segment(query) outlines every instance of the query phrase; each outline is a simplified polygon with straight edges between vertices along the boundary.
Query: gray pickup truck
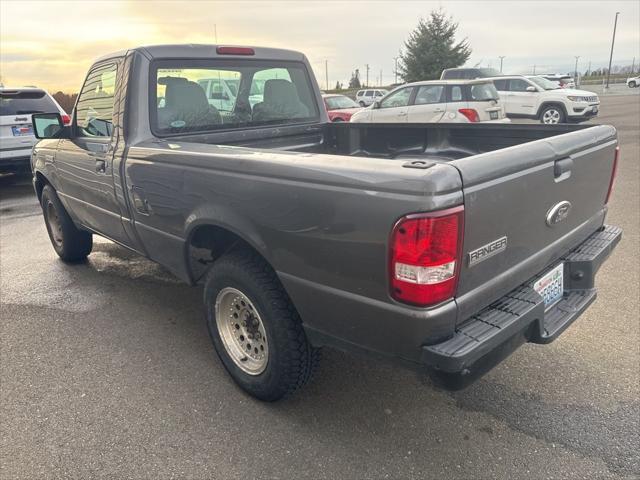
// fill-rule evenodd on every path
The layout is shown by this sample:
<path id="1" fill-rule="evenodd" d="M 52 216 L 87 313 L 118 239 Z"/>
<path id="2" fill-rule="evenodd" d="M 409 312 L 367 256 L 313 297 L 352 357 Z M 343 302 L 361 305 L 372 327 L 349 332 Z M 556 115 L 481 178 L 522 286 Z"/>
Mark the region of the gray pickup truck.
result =
<path id="1" fill-rule="evenodd" d="M 328 120 L 316 80 L 304 54 L 278 49 L 192 45 L 169 45 L 138 48 L 105 56 L 92 65 L 78 98 L 70 127 L 55 114 L 34 114 L 34 130 L 40 140 L 32 154 L 33 181 L 53 248 L 65 262 L 83 261 L 92 251 L 92 234 L 100 235 L 153 260 L 190 284 L 204 283 L 205 316 L 215 349 L 228 372 L 244 390 L 260 399 L 274 401 L 302 387 L 311 376 L 323 346 L 378 355 L 430 373 L 438 384 L 454 389 L 469 384 L 525 342 L 550 343 L 596 299 L 595 273 L 621 238 L 621 229 L 604 223 L 618 158 L 616 130 L 611 126 L 474 124 L 331 124 Z M 238 93 L 233 102 L 221 102 L 202 87 L 202 80 L 214 78 L 235 84 Z"/>

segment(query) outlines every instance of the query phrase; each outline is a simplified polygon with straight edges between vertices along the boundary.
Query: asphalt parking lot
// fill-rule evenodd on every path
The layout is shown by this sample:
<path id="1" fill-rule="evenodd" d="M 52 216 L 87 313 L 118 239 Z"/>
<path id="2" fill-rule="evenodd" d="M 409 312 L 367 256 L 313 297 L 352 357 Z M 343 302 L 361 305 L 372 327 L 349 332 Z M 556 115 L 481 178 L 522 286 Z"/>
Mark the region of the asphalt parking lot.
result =
<path id="1" fill-rule="evenodd" d="M 526 345 L 465 392 L 449 393 L 435 389 L 426 378 L 392 365 L 327 350 L 314 382 L 294 398 L 275 404 L 263 404 L 242 393 L 225 373 L 210 344 L 202 313 L 201 289 L 184 286 L 159 267 L 101 239 L 86 264 L 69 267 L 58 260 L 51 248 L 29 179 L 0 178 L 0 307 L 0 477 L 4 479 L 63 478 L 279 478 L 283 479 L 354 478 L 586 478 L 636 478 L 640 471 L 640 418 L 639 229 L 640 97 L 605 96 L 597 123 L 611 123 L 618 128 L 622 157 L 608 221 L 624 228 L 623 241 L 598 275 L 599 298 L 580 320 L 550 346 Z"/>

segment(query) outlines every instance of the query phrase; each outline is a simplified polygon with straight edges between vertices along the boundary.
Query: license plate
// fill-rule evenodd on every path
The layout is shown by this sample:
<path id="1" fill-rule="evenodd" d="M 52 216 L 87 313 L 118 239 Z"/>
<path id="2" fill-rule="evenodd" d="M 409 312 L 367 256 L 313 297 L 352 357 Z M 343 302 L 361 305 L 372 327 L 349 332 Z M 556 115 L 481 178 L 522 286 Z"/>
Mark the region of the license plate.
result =
<path id="1" fill-rule="evenodd" d="M 563 294 L 563 262 L 555 267 L 541 278 L 534 283 L 533 287 L 536 292 L 542 296 L 545 304 L 545 309 L 547 310 L 562 298 Z"/>
<path id="2" fill-rule="evenodd" d="M 498 112 L 496 111 L 492 111 L 490 112 L 489 112 L 491 121 L 492 120 L 494 120 L 498 119 Z"/>
<path id="3" fill-rule="evenodd" d="M 12 126 L 12 132 L 15 137 L 32 135 L 33 133 L 32 126 L 30 125 L 21 125 L 17 126 Z"/>

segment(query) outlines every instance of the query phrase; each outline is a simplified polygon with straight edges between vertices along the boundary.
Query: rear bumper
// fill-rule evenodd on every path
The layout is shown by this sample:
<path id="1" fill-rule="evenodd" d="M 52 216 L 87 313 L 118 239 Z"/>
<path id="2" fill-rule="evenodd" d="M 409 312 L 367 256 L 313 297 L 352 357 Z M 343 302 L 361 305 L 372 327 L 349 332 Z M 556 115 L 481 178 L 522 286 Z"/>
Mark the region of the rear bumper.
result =
<path id="1" fill-rule="evenodd" d="M 30 169 L 30 155 L 31 151 L 29 150 L 26 155 L 14 156 L 4 156 L 0 158 L 0 171 L 6 171 L 23 170 Z"/>
<path id="2" fill-rule="evenodd" d="M 618 243 L 622 235 L 622 229 L 612 226 L 605 226 L 561 259 L 564 263 L 565 290 L 563 299 L 546 312 L 542 298 L 531 286 L 546 271 L 528 281 L 481 311 L 459 326 L 452 337 L 442 343 L 422 346 L 421 363 L 428 366 L 435 380 L 446 388 L 453 389 L 463 388 L 484 374 L 525 342 L 540 343 L 549 343 L 559 336 L 597 298 L 594 283 L 596 272 Z"/>

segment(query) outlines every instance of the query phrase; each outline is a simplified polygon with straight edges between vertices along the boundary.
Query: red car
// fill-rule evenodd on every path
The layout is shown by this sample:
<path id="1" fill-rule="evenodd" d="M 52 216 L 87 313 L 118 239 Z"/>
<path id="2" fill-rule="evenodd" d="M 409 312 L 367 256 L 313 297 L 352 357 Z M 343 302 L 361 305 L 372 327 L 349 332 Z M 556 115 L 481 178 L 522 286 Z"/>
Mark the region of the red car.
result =
<path id="1" fill-rule="evenodd" d="M 338 94 L 326 94 L 322 95 L 324 102 L 330 121 L 335 122 L 348 122 L 353 114 L 363 109 L 347 96 Z"/>

